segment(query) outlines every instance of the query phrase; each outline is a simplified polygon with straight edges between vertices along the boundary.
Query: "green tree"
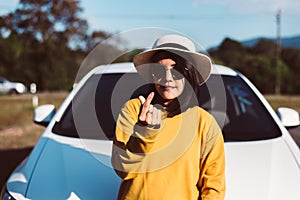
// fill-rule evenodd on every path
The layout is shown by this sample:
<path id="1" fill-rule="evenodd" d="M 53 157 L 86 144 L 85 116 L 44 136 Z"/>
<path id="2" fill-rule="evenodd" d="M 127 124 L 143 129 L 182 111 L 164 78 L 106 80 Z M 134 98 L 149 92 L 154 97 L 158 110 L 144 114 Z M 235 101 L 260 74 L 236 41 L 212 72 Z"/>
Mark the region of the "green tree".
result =
<path id="1" fill-rule="evenodd" d="M 80 14 L 82 10 L 79 6 L 79 2 L 74 0 L 21 0 L 15 11 L 6 15 L 0 17 L 0 46 L 2 50 L 2 58 L 0 62 L 0 69 L 1 75 L 24 82 L 28 85 L 32 82 L 36 82 L 40 90 L 70 89 L 75 78 L 76 71 L 80 65 L 86 52 L 82 50 L 88 48 L 86 43 L 88 26 L 86 20 L 80 18 Z"/>
<path id="2" fill-rule="evenodd" d="M 48 39 L 61 43 L 67 43 L 76 47 L 81 43 L 74 44 L 76 40 L 77 42 L 86 38 L 86 34 L 88 27 L 87 21 L 80 18 L 80 14 L 82 10 L 79 6 L 78 1 L 72 0 L 21 0 L 15 12 L 1 17 L 2 24 L 1 22 L 2 31 L 16 32 L 26 41 L 31 41 L 34 39 L 42 43 Z"/>
<path id="3" fill-rule="evenodd" d="M 275 84 L 276 73 L 275 62 L 275 51 L 274 49 L 275 45 L 273 41 L 267 40 L 262 40 L 257 43 L 254 47 L 245 47 L 238 42 L 227 38 L 221 44 L 218 48 L 209 51 L 210 54 L 216 62 L 233 68 L 241 72 L 247 76 L 258 88 L 261 92 L 266 93 L 275 93 Z M 295 90 L 295 85 L 294 85 L 291 77 L 293 77 L 293 72 L 288 64 L 283 60 L 278 61 L 281 77 L 281 86 L 282 92 L 286 93 L 290 93 Z M 294 59 L 297 60 L 295 55 L 298 55 L 294 52 Z M 287 58 L 285 59 L 289 60 L 292 58 Z M 286 54 L 291 55 L 291 52 Z"/>
<path id="4" fill-rule="evenodd" d="M 286 49 L 282 49 L 281 56 L 281 57 L 283 61 L 288 67 L 290 70 L 290 75 L 288 80 L 285 80 L 291 82 L 292 85 L 293 83 L 293 87 L 290 87 L 288 91 L 291 93 L 296 94 L 296 93 L 299 94 L 300 92 L 300 84 L 299 80 L 300 74 L 300 50 L 292 48 L 284 48 Z"/>
<path id="5" fill-rule="evenodd" d="M 254 47 L 250 49 L 251 53 L 257 55 L 263 55 L 273 57 L 275 54 L 275 45 L 274 41 L 266 39 L 262 39 L 257 42 L 257 43 Z"/>
<path id="6" fill-rule="evenodd" d="M 216 49 L 211 51 L 209 51 L 209 53 L 214 59 L 222 62 L 222 64 L 233 67 L 241 65 L 240 64 L 244 58 L 247 53 L 247 48 L 243 46 L 238 42 L 234 40 L 227 38 L 225 38 L 222 42 L 220 46 Z"/>

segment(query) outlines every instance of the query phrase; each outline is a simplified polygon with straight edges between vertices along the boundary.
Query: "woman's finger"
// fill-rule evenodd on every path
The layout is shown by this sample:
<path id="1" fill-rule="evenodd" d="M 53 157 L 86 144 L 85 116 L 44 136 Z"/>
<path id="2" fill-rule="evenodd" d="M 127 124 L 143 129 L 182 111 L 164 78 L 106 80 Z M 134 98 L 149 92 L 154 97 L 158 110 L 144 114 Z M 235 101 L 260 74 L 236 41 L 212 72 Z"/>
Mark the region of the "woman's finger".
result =
<path id="1" fill-rule="evenodd" d="M 139 96 L 139 99 L 142 105 L 144 104 L 146 100 L 143 96 Z"/>
<path id="2" fill-rule="evenodd" d="M 156 122 L 155 126 L 156 125 L 160 125 L 161 121 L 161 114 L 160 110 L 156 108 L 155 116 Z"/>
<path id="3" fill-rule="evenodd" d="M 155 107 L 154 106 L 152 112 L 148 112 L 147 115 L 146 119 L 146 123 L 150 125 L 160 125 L 161 119 L 161 117 L 160 110 Z"/>
<path id="4" fill-rule="evenodd" d="M 152 100 L 153 100 L 154 94 L 154 92 L 151 92 L 148 96 L 144 104 L 144 105 L 149 106 L 150 105 Z"/>
<path id="5" fill-rule="evenodd" d="M 149 111 L 150 108 L 151 110 L 151 105 L 153 108 L 153 104 L 152 106 L 151 103 L 151 102 L 154 96 L 154 92 L 151 92 L 148 96 L 146 100 L 145 99 L 143 96 L 139 96 L 139 99 L 142 105 L 141 114 L 140 112 L 139 119 L 141 121 L 146 121 L 148 111 Z"/>
<path id="6" fill-rule="evenodd" d="M 142 107 L 141 111 L 139 115 L 139 120 L 141 121 L 145 121 L 146 119 L 146 115 L 145 111 L 144 106 L 143 106 L 146 100 L 143 96 L 139 96 L 139 99 L 141 103 Z"/>
<path id="7" fill-rule="evenodd" d="M 158 121 L 157 116 L 157 112 L 158 112 L 157 108 L 154 107 L 153 109 L 152 116 L 152 125 L 157 125 Z"/>

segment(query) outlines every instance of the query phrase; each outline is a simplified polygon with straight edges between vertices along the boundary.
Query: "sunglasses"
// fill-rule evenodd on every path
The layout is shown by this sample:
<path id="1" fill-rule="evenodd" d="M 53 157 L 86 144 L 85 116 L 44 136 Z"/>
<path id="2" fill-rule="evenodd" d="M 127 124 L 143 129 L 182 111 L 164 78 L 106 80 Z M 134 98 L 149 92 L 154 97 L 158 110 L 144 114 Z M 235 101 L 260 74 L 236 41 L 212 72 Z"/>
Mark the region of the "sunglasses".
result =
<path id="1" fill-rule="evenodd" d="M 151 69 L 151 74 L 153 78 L 158 79 L 165 79 L 166 77 L 166 72 L 169 71 L 170 71 L 171 74 L 173 79 L 175 80 L 179 80 L 184 78 L 184 74 L 183 76 L 184 71 L 188 71 L 188 69 L 186 68 L 179 67 L 175 66 L 172 68 L 167 69 L 165 65 L 157 64 L 155 64 L 155 66 L 152 66 Z"/>

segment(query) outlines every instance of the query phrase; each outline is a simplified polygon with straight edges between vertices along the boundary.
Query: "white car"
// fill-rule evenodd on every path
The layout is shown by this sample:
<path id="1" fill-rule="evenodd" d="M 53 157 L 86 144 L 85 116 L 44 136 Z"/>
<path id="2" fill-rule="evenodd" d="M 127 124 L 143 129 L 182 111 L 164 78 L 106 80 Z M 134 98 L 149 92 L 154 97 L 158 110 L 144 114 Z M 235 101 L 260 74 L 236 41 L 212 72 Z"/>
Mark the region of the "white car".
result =
<path id="1" fill-rule="evenodd" d="M 26 92 L 27 90 L 26 86 L 22 83 L 18 82 L 13 82 L 9 81 L 6 79 L 2 77 L 0 77 L 0 94 L 22 94 Z"/>
<path id="2" fill-rule="evenodd" d="M 132 63 L 121 63 L 96 67 L 80 81 L 66 99 L 56 113 L 53 105 L 46 105 L 36 108 L 35 112 L 34 121 L 47 127 L 44 133 L 27 159 L 19 165 L 11 175 L 4 187 L 1 195 L 1 199 L 116 199 L 121 180 L 116 174 L 111 166 L 110 161 L 116 116 L 124 102 L 131 98 L 144 93 L 146 84 L 138 75 Z M 200 105 L 213 114 L 222 128 L 225 140 L 227 200 L 295 200 L 300 198 L 300 150 L 284 126 L 299 126 L 299 116 L 296 111 L 286 108 L 280 108 L 277 115 L 268 103 L 250 81 L 241 74 L 224 66 L 214 65 L 212 74 L 207 83 L 201 87 Z"/>

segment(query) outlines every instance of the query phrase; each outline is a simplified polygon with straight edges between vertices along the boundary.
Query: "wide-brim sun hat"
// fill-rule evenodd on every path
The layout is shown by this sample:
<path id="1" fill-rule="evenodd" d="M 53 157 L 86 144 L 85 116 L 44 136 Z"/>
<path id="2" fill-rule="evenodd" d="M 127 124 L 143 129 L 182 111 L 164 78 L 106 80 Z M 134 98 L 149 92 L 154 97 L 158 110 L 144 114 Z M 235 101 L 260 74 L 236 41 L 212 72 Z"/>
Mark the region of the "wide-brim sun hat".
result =
<path id="1" fill-rule="evenodd" d="M 187 60 L 192 59 L 194 66 L 198 71 L 202 78 L 200 84 L 203 84 L 209 77 L 211 72 L 212 64 L 211 59 L 207 55 L 197 52 L 195 45 L 191 40 L 186 37 L 179 35 L 173 34 L 165 35 L 157 39 L 154 43 L 152 49 L 146 50 L 140 53 L 134 57 L 133 62 L 139 74 L 145 79 L 149 81 L 153 81 L 153 80 L 149 65 L 151 64 L 153 55 L 158 51 L 162 50 L 167 51 L 180 56 Z"/>

